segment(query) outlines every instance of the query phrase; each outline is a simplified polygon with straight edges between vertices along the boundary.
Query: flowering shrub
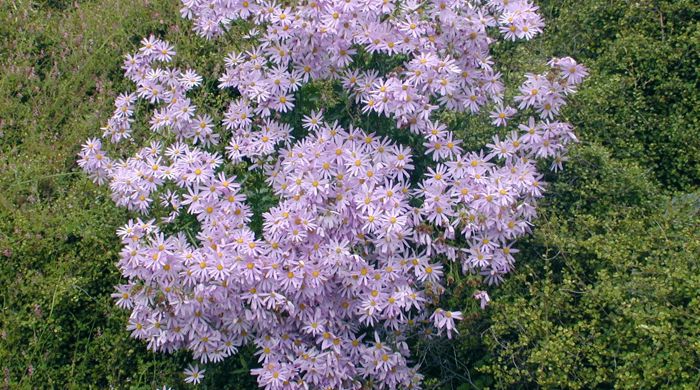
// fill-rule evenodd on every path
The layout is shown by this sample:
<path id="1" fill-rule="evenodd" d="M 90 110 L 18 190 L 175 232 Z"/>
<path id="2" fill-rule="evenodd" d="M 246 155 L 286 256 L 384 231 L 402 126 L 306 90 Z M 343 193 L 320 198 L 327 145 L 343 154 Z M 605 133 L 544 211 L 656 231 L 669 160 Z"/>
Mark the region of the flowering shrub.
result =
<path id="1" fill-rule="evenodd" d="M 126 57 L 124 72 L 137 86 L 136 92 L 121 94 L 102 137 L 115 145 L 131 136 L 138 99 L 151 108 L 150 127 L 158 139 L 126 159 L 110 159 L 98 139 L 87 140 L 78 162 L 99 184 L 108 183 L 116 204 L 144 214 L 118 231 L 124 245 L 119 266 L 128 283 L 117 287 L 117 305 L 132 310 L 128 328 L 134 337 L 147 340 L 150 349 L 167 352 L 185 348 L 203 363 L 221 361 L 245 344 L 255 343 L 261 368 L 251 370 L 261 386 L 269 389 L 290 388 L 419 388 L 422 377 L 411 363 L 407 338 L 417 333 L 430 335 L 433 328 L 451 338 L 462 313 L 439 309 L 445 261 L 460 263 L 463 273 L 480 273 L 486 285 L 498 283 L 514 266 L 512 242 L 528 230 L 544 187 L 536 166 L 537 159 L 551 159 L 551 169 L 560 169 L 568 143 L 576 140 L 570 125 L 554 119 L 587 70 L 570 58 L 552 59 L 545 74 L 528 74 L 511 106 L 507 105 L 504 86 L 488 52 L 495 39 L 531 39 L 544 27 L 536 8 L 529 0 L 449 1 L 312 1 L 292 8 L 265 1 L 183 0 L 182 16 L 193 19 L 195 32 L 210 39 L 219 36 L 236 20 L 248 20 L 256 26 L 247 36 L 258 45 L 246 52 L 229 54 L 219 88 L 233 88 L 239 96 L 229 104 L 218 131 L 211 116 L 199 115 L 187 94 L 203 80 L 194 70 L 166 67 L 176 53 L 170 44 L 153 37 L 144 39 L 138 53 Z M 414 169 L 418 159 L 410 147 L 353 125 L 351 118 L 328 119 L 318 110 L 303 117 L 304 136 L 296 139 L 284 114 L 295 109 L 295 92 L 311 80 L 333 80 L 342 85 L 362 113 L 390 118 L 398 129 L 422 137 L 430 165 L 423 177 Z M 515 117 L 527 118 L 503 139 L 495 136 L 482 152 L 464 151 L 455 135 L 434 117 L 441 110 L 475 113 L 492 106 L 492 125 L 505 128 Z M 251 226 L 253 214 L 235 177 L 224 174 L 224 167 L 240 162 L 264 173 L 280 202 L 263 214 L 263 233 L 256 235 Z M 163 232 L 184 213 L 196 217 L 200 227 L 197 237 Z M 401 60 L 401 65 L 385 73 L 354 63 L 359 56 Z M 190 366 L 187 381 L 198 384 L 205 371 Z M 157 207 L 172 210 L 159 221 L 148 218 Z M 484 290 L 474 294 L 484 308 L 490 298 Z"/>

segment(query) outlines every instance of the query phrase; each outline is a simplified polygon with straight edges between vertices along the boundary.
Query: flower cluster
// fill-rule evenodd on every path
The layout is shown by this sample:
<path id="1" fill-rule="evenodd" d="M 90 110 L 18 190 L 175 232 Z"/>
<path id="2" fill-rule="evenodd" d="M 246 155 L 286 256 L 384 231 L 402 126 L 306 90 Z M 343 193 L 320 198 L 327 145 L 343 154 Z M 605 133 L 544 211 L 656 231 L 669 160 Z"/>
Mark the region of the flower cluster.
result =
<path id="1" fill-rule="evenodd" d="M 183 0 L 182 16 L 193 19 L 196 31 L 207 38 L 219 37 L 234 20 L 246 19 L 258 26 L 247 35 L 259 44 L 246 52 L 228 55 L 219 87 L 235 89 L 240 96 L 229 103 L 218 132 L 212 117 L 198 114 L 187 93 L 203 81 L 194 71 L 167 67 L 176 53 L 170 44 L 152 37 L 144 40 L 138 53 L 126 57 L 124 72 L 136 85 L 136 92 L 120 95 L 102 137 L 116 143 L 131 136 L 138 101 L 153 107 L 149 130 L 163 136 L 128 158 L 110 159 L 98 139 L 87 140 L 78 163 L 98 183 L 109 183 L 116 204 L 144 214 L 117 231 L 124 244 L 118 265 L 129 282 L 116 288 L 117 306 L 132 310 L 128 328 L 134 337 L 147 340 L 150 349 L 168 352 L 186 348 L 203 363 L 220 361 L 253 342 L 261 367 L 252 370 L 260 386 L 269 389 L 316 388 L 419 388 L 422 377 L 412 363 L 408 341 L 413 335 L 454 334 L 461 313 L 436 308 L 443 291 L 444 260 L 460 265 L 464 273 L 481 274 L 486 284 L 499 283 L 514 266 L 514 240 L 527 233 L 545 187 L 535 162 L 550 158 L 553 169 L 561 169 L 567 144 L 576 140 L 571 125 L 554 120 L 566 99 L 586 75 L 586 69 L 570 58 L 553 59 L 544 74 L 528 74 L 511 106 L 505 105 L 504 86 L 488 52 L 496 33 L 506 40 L 529 39 L 541 32 L 543 23 L 530 0 L 425 1 L 357 0 L 313 1 L 291 8 L 266 1 Z M 390 117 L 399 129 L 421 136 L 430 164 L 423 178 L 415 174 L 415 150 L 374 132 L 331 120 L 318 110 L 303 117 L 304 138 L 295 140 L 283 114 L 295 109 L 295 92 L 314 79 L 337 80 L 364 114 Z M 476 113 L 491 105 L 493 126 L 506 127 L 520 117 L 525 122 L 477 152 L 464 150 L 455 134 L 436 119 L 438 110 Z M 224 174 L 227 164 L 254 161 L 280 201 L 263 215 L 263 232 L 257 235 L 251 227 L 252 211 L 235 177 Z M 384 58 L 400 53 L 407 59 L 402 65 L 386 73 L 354 66 L 357 56 Z M 185 213 L 196 218 L 200 227 L 197 237 L 165 233 L 162 227 Z M 189 367 L 187 382 L 198 383 L 204 371 Z M 169 210 L 161 221 L 147 218 L 155 208 Z M 473 295 L 485 307 L 490 298 L 484 290 Z"/>

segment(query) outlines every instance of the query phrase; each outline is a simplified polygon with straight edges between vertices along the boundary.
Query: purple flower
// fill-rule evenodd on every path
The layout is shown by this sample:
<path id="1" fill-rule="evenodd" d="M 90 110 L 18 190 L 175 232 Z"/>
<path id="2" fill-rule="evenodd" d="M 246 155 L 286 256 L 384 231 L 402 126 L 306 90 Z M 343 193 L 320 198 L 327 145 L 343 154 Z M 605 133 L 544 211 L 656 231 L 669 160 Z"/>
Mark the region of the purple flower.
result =
<path id="1" fill-rule="evenodd" d="M 204 378 L 204 374 L 206 370 L 200 368 L 196 365 L 189 365 L 187 369 L 184 370 L 184 374 L 186 375 L 185 381 L 186 383 L 199 384 Z"/>
<path id="2" fill-rule="evenodd" d="M 118 306 L 132 311 L 126 328 L 155 351 L 189 350 L 201 363 L 218 362 L 232 355 L 243 345 L 254 344 L 262 367 L 252 370 L 261 388 L 356 388 L 371 382 L 378 388 L 418 388 L 421 378 L 411 363 L 406 339 L 416 334 L 431 334 L 433 326 L 451 338 L 462 313 L 434 308 L 433 300 L 445 291 L 443 261 L 459 261 L 464 272 L 480 275 L 484 284 L 499 284 L 514 265 L 513 241 L 529 232 L 545 187 L 535 161 L 548 158 L 554 170 L 561 169 L 568 144 L 577 140 L 570 125 L 554 119 L 588 71 L 570 58 L 553 59 L 546 74 L 527 74 L 513 101 L 506 101 L 505 87 L 489 53 L 497 29 L 506 40 L 530 39 L 543 31 L 537 8 L 528 0 L 490 1 L 483 4 L 427 3 L 417 18 L 416 4 L 347 1 L 326 5 L 311 3 L 286 8 L 267 1 L 207 2 L 184 0 L 181 15 L 192 20 L 195 32 L 207 38 L 219 37 L 237 20 L 244 19 L 258 27 L 247 34 L 257 42 L 249 51 L 228 54 L 218 87 L 235 89 L 236 99 L 230 102 L 219 123 L 196 107 L 187 94 L 204 81 L 194 70 L 173 68 L 174 46 L 153 36 L 143 40 L 143 47 L 124 61 L 125 74 L 135 85 L 134 92 L 118 95 L 112 116 L 103 128 L 103 139 L 115 144 L 131 135 L 136 107 L 144 107 L 154 142 L 128 155 L 125 148 L 103 146 L 103 140 L 91 139 L 84 144 L 77 162 L 97 184 L 108 184 L 116 204 L 144 215 L 116 231 L 123 244 L 118 265 L 126 281 L 112 294 Z M 328 121 L 319 110 L 303 116 L 305 136 L 294 139 L 287 118 L 296 108 L 296 93 L 306 83 L 333 79 L 347 91 L 348 100 L 366 114 L 384 116 L 412 136 L 421 137 L 427 161 L 426 174 L 418 177 L 415 151 L 371 130 L 340 126 L 350 118 Z M 438 110 L 475 114 L 491 103 L 498 109 L 490 114 L 494 126 L 507 126 L 509 120 L 529 120 L 503 137 L 497 137 L 481 151 L 466 153 L 453 130 L 438 120 Z M 257 237 L 252 228 L 253 210 L 238 179 L 224 173 L 245 167 L 263 176 L 278 204 L 262 213 L 262 234 Z M 390 56 L 401 52 L 407 61 L 397 70 L 381 74 L 353 61 L 359 51 Z M 188 383 L 199 383 L 205 371 L 191 365 L 185 372 Z M 196 222 L 173 234 L 180 225 L 168 226 L 188 213 Z M 484 308 L 489 296 L 481 290 L 475 296 Z"/>
<path id="3" fill-rule="evenodd" d="M 480 306 L 482 310 L 485 309 L 488 304 L 490 300 L 490 298 L 487 292 L 482 290 L 479 290 L 481 291 L 477 291 L 474 295 L 474 298 L 480 301 Z"/>

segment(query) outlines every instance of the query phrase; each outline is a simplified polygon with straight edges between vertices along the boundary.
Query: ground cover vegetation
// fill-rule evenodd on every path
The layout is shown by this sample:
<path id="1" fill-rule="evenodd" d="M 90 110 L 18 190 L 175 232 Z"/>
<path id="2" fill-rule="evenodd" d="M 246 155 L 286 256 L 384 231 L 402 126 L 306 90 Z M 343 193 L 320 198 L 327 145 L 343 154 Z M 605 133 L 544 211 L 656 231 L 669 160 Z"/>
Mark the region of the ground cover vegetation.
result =
<path id="1" fill-rule="evenodd" d="M 482 311 L 471 297 L 473 280 L 455 273 L 448 275 L 448 306 L 464 313 L 457 338 L 420 345 L 425 387 L 443 388 L 500 387 L 695 387 L 698 382 L 698 224 L 699 149 L 697 104 L 698 6 L 690 1 L 607 2 L 590 0 L 578 2 L 539 1 L 547 26 L 546 34 L 524 47 L 504 43 L 495 49 L 507 83 L 518 86 L 522 73 L 552 56 L 569 54 L 589 67 L 591 75 L 563 113 L 574 126 L 581 142 L 573 148 L 564 172 L 546 178 L 549 187 L 532 237 L 520 242 L 516 269 L 491 295 L 490 307 Z M 128 86 L 121 76 L 122 53 L 135 51 L 141 38 L 152 33 L 177 43 L 178 57 L 203 74 L 221 74 L 223 55 L 237 47 L 234 39 L 224 46 L 193 37 L 173 2 L 16 2 L 0 8 L 2 43 L 0 50 L 3 72 L 0 81 L 0 215 L 0 237 L 2 313 L 0 343 L 4 382 L 7 387 L 152 387 L 164 384 L 182 386 L 182 370 L 191 359 L 187 353 L 170 355 L 147 353 L 144 343 L 131 339 L 125 329 L 128 314 L 116 307 L 110 296 L 121 279 L 115 264 L 121 244 L 114 233 L 128 215 L 114 206 L 108 192 L 93 185 L 74 163 L 82 141 L 93 135 L 111 114 L 115 93 Z M 207 368 L 205 387 L 251 388 L 256 381 L 247 372 L 258 363 L 246 349 L 239 356 Z M 464 147 L 480 148 L 491 136 L 490 118 L 454 118 L 450 124 L 464 140 Z M 255 212 L 267 209 L 268 191 L 250 191 L 246 194 Z M 326 84 L 319 84 L 317 104 L 332 106 L 335 95 Z M 220 94 L 207 104 L 224 108 L 229 99 Z M 255 176 L 247 187 L 255 189 Z"/>

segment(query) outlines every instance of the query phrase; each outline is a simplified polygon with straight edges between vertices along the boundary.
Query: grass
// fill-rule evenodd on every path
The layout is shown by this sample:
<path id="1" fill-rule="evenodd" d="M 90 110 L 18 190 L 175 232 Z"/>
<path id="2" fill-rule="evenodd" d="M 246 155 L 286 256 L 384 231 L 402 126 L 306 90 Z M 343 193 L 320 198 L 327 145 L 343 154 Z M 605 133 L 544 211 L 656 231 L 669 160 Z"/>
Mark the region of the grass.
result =
<path id="1" fill-rule="evenodd" d="M 4 70 L 0 76 L 0 211 L 0 357 L 5 387 L 102 387 L 151 388 L 157 385 L 178 383 L 182 379 L 180 373 L 188 358 L 184 353 L 170 356 L 146 352 L 144 344 L 130 339 L 124 328 L 128 314 L 115 308 L 109 294 L 120 279 L 115 265 L 119 247 L 113 231 L 125 221 L 126 213 L 114 206 L 105 189 L 97 188 L 81 172 L 74 160 L 85 138 L 99 135 L 101 126 L 111 113 L 116 92 L 127 88 L 120 69 L 123 54 L 135 50 L 141 38 L 152 33 L 166 36 L 180 43 L 177 48 L 195 58 L 202 49 L 214 56 L 211 45 L 183 33 L 190 28 L 173 22 L 179 20 L 177 1 L 106 1 L 11 1 L 0 8 L 0 34 L 4 37 L 0 46 L 0 65 Z M 235 370 L 241 363 L 236 360 L 221 369 Z"/>

